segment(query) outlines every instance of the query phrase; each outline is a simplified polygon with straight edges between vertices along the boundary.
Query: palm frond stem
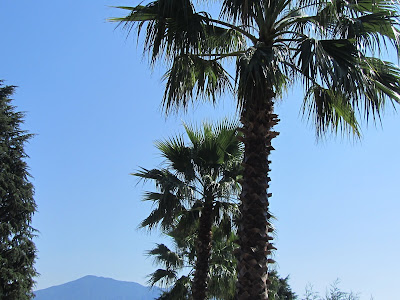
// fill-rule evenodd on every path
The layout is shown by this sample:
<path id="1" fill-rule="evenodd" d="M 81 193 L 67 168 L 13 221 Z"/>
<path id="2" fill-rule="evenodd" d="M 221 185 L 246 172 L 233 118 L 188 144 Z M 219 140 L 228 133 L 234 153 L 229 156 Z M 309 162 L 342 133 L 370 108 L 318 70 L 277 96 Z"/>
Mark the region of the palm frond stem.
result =
<path id="1" fill-rule="evenodd" d="M 255 44 L 256 44 L 258 40 L 255 36 L 251 34 L 247 31 L 239 27 L 229 23 L 222 21 L 223 20 L 213 19 L 208 17 L 204 17 L 206 21 L 212 22 L 217 24 L 222 25 L 229 28 L 234 30 L 242 34 L 248 38 Z"/>

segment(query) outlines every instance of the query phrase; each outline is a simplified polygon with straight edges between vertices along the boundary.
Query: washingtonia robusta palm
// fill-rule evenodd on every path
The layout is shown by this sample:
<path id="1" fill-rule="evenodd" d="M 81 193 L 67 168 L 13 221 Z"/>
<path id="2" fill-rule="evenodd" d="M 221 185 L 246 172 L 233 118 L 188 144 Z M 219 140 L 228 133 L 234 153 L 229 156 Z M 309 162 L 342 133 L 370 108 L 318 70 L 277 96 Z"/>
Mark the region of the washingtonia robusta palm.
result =
<path id="1" fill-rule="evenodd" d="M 151 274 L 149 282 L 153 285 L 160 284 L 167 287 L 166 291 L 157 299 L 162 300 L 162 299 L 177 300 L 192 299 L 192 282 L 195 271 L 194 267 L 196 258 L 195 241 L 197 237 L 193 234 L 186 234 L 178 230 L 173 230 L 166 234 L 172 239 L 174 245 L 174 249 L 163 244 L 159 244 L 147 253 L 154 258 L 155 263 L 161 267 Z M 234 254 L 236 235 L 230 229 L 232 224 L 227 224 L 229 229 L 219 226 L 213 226 L 212 231 L 212 249 L 209 259 L 207 299 L 231 300 L 234 296 L 236 277 L 236 267 Z M 225 221 L 231 222 L 227 218 Z"/>
<path id="2" fill-rule="evenodd" d="M 212 238 L 212 224 L 226 228 L 228 236 L 232 226 L 221 226 L 231 220 L 231 216 L 237 207 L 239 188 L 237 181 L 240 173 L 240 164 L 243 152 L 238 137 L 237 124 L 225 121 L 215 126 L 205 123 L 201 131 L 185 126 L 190 142 L 186 143 L 182 136 L 159 142 L 156 145 L 165 159 L 165 168 L 148 170 L 144 169 L 134 174 L 142 179 L 154 181 L 158 191 L 146 193 L 145 200 L 151 200 L 155 207 L 148 217 L 141 223 L 141 227 L 153 228 L 159 224 L 164 232 L 196 237 L 196 252 L 192 259 L 196 258 L 195 263 L 191 293 L 194 299 L 205 299 L 207 292 L 207 283 L 210 261 Z M 164 279 L 168 279 L 170 274 L 165 273 Z"/>
<path id="3" fill-rule="evenodd" d="M 279 134 L 272 130 L 279 120 L 273 109 L 275 100 L 279 98 L 286 86 L 300 82 L 304 88 L 304 99 L 303 112 L 315 123 L 318 136 L 330 130 L 334 132 L 342 130 L 359 135 L 358 118 L 373 119 L 379 118 L 386 103 L 400 102 L 400 69 L 393 64 L 379 59 L 380 54 L 389 47 L 399 51 L 398 1 L 377 0 L 221 0 L 220 18 L 213 18 L 210 14 L 197 10 L 192 0 L 157 0 L 147 4 L 133 7 L 120 7 L 129 11 L 128 16 L 113 19 L 121 22 L 129 29 L 144 30 L 144 46 L 153 63 L 163 60 L 170 66 L 165 76 L 166 86 L 163 103 L 167 112 L 180 107 L 186 108 L 191 102 L 200 99 L 215 101 L 220 94 L 232 89 L 235 93 L 240 112 L 245 149 L 241 198 L 241 222 L 239 228 L 240 255 L 238 265 L 237 299 L 267 299 L 268 255 L 271 249 L 268 218 L 269 154 L 272 149 L 271 140 Z M 223 61 L 236 57 L 236 83 L 233 87 Z"/>
<path id="4" fill-rule="evenodd" d="M 149 256 L 153 257 L 154 261 L 160 268 L 151 274 L 149 282 L 153 285 L 160 284 L 167 287 L 166 291 L 161 294 L 158 300 L 180 300 L 191 299 L 191 279 L 194 273 L 194 266 L 196 254 L 195 247 L 195 235 L 178 230 L 174 230 L 165 234 L 173 240 L 173 248 L 169 247 L 164 244 L 157 244 L 156 247 L 148 252 Z M 227 218 L 218 226 L 213 226 L 212 233 L 212 250 L 210 256 L 209 263 L 210 267 L 208 273 L 208 288 L 207 299 L 226 300 L 230 300 L 234 299 L 235 292 L 236 272 L 236 259 L 234 253 L 238 247 L 237 243 L 236 226 L 232 223 L 232 219 Z M 296 299 L 296 295 L 292 292 L 288 282 L 288 277 L 284 278 L 280 278 L 275 270 L 270 273 L 271 284 L 269 291 L 269 298 L 275 300 L 289 300 Z M 194 228 L 197 224 L 193 224 Z"/>

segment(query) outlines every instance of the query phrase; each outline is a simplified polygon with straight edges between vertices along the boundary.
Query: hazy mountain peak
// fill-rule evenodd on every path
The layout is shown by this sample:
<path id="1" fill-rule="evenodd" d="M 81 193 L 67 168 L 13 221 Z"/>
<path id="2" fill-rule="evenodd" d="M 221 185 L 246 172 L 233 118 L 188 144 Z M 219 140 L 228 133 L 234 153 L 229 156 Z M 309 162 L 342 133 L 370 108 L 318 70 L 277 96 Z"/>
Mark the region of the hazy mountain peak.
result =
<path id="1" fill-rule="evenodd" d="M 35 294 L 36 295 L 35 300 L 152 300 L 159 296 L 161 292 L 159 288 L 152 288 L 146 287 L 134 282 L 120 281 L 110 278 L 100 277 L 92 275 L 88 275 L 76 280 L 59 285 L 36 291 Z"/>

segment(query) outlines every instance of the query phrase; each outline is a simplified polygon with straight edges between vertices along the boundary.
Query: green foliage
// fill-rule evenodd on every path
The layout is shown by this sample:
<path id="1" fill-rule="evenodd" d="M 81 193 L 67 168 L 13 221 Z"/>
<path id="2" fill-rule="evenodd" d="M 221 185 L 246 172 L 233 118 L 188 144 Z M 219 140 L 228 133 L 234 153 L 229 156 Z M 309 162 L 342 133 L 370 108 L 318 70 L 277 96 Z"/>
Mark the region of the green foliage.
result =
<path id="1" fill-rule="evenodd" d="M 214 224 L 212 228 L 212 240 L 208 274 L 208 292 L 207 299 L 213 299 L 230 300 L 234 298 L 236 278 L 236 258 L 234 254 L 238 247 L 236 243 L 236 222 L 238 211 L 236 200 L 239 189 L 237 181 L 241 174 L 240 162 L 243 154 L 243 148 L 237 138 L 238 132 L 235 125 L 225 121 L 215 126 L 205 123 L 200 130 L 187 125 L 185 127 L 189 143 L 181 136 L 157 142 L 156 146 L 160 151 L 165 159 L 165 168 L 149 170 L 144 169 L 134 174 L 142 179 L 154 181 L 158 192 L 146 192 L 144 200 L 151 200 L 155 206 L 149 217 L 141 223 L 141 227 L 153 228 L 159 224 L 164 234 L 171 238 L 174 247 L 169 247 L 164 244 L 159 244 L 147 253 L 159 268 L 149 275 L 149 282 L 152 286 L 156 284 L 167 287 L 167 291 L 161 295 L 159 299 L 192 299 L 192 284 L 194 277 L 197 257 L 198 229 L 204 203 L 204 191 L 211 187 L 214 195 L 213 211 L 214 215 Z M 270 293 L 271 299 L 282 300 L 294 299 L 294 295 L 287 284 L 288 278 L 283 279 L 278 277 L 276 272 L 271 272 L 270 279 L 272 283 Z"/>
<path id="2" fill-rule="evenodd" d="M 227 253 L 228 248 L 224 246 L 223 241 L 232 239 L 233 217 L 238 212 L 237 200 L 239 189 L 238 181 L 243 150 L 238 137 L 237 124 L 225 121 L 217 125 L 204 123 L 200 130 L 184 124 L 188 140 L 184 140 L 183 136 L 174 137 L 167 140 L 157 142 L 156 146 L 165 159 L 164 167 L 160 169 L 143 169 L 133 174 L 144 180 L 150 180 L 155 183 L 156 192 L 146 192 L 144 200 L 153 202 L 154 208 L 150 214 L 139 226 L 151 229 L 159 226 L 164 233 L 171 237 L 175 244 L 175 251 L 162 244 L 147 253 L 155 258 L 155 262 L 162 267 L 149 275 L 149 284 L 174 285 L 159 299 L 185 299 L 196 290 L 206 291 L 206 288 L 198 288 L 195 283 L 207 287 L 210 295 L 216 295 L 226 291 L 218 285 L 223 282 L 225 287 L 231 290 L 234 285 L 234 263 L 233 252 Z M 223 255 L 217 255 L 216 248 L 213 243 L 211 255 L 209 251 L 213 235 L 216 235 L 220 251 L 225 251 Z M 179 277 L 183 270 L 189 267 L 191 271 L 185 276 Z M 207 280 L 207 270 L 216 275 Z M 226 264 L 229 254 L 231 256 L 228 270 Z M 220 264 L 223 259 L 224 265 Z M 215 283 L 217 277 L 219 282 Z"/>
<path id="3" fill-rule="evenodd" d="M 14 86 L 3 86 L 0 81 L 0 299 L 21 300 L 32 298 L 33 279 L 37 274 L 34 267 L 36 249 L 33 240 L 35 230 L 31 226 L 32 215 L 37 209 L 33 198 L 34 190 L 29 178 L 28 168 L 25 160 L 27 156 L 24 150 L 24 144 L 33 136 L 20 128 L 23 121 L 23 114 L 15 111 L 15 107 L 11 105 L 10 97 L 14 90 Z"/>
<path id="4" fill-rule="evenodd" d="M 140 223 L 140 227 L 151 229 L 159 225 L 163 231 L 169 232 L 177 227 L 182 228 L 187 225 L 190 233 L 190 225 L 198 221 L 204 200 L 206 190 L 213 194 L 214 219 L 217 225 L 224 221 L 224 217 L 237 209 L 236 197 L 239 191 L 238 183 L 240 163 L 242 158 L 242 147 L 237 137 L 237 124 L 224 121 L 215 126 L 205 123 L 201 130 L 184 125 L 189 141 L 185 141 L 183 136 L 174 137 L 167 140 L 156 142 L 156 146 L 165 160 L 163 169 L 142 169 L 132 174 L 146 181 L 152 181 L 155 185 L 157 192 L 146 192 L 143 200 L 153 202 L 154 208 L 148 217 Z"/>
<path id="5" fill-rule="evenodd" d="M 149 283 L 153 284 L 158 284 L 168 288 L 158 299 L 178 300 L 191 299 L 191 280 L 193 279 L 195 258 L 195 249 L 194 236 L 184 236 L 176 231 L 168 234 L 173 242 L 174 250 L 170 250 L 167 246 L 158 244 L 154 249 L 148 251 L 149 256 L 153 257 L 155 264 L 162 267 L 149 275 Z M 226 300 L 234 300 L 236 277 L 236 259 L 234 253 L 238 246 L 235 242 L 238 239 L 234 231 L 229 234 L 222 228 L 214 226 L 213 233 L 212 250 L 210 260 L 208 295 L 207 299 Z M 292 291 L 288 282 L 289 278 L 280 278 L 276 271 L 271 271 L 268 278 L 271 282 L 269 292 L 269 299 L 274 300 L 292 300 L 296 299 L 296 295 Z M 183 273 L 187 275 L 178 276 Z"/>
<path id="6" fill-rule="evenodd" d="M 189 236 L 184 236 L 177 230 L 168 234 L 173 242 L 175 250 L 171 251 L 168 247 L 162 244 L 163 253 L 168 253 L 168 255 L 163 254 L 161 260 L 158 253 L 160 245 L 147 253 L 154 258 L 155 263 L 162 268 L 157 270 L 148 276 L 150 284 L 158 284 L 167 287 L 167 291 L 157 299 L 183 299 L 191 299 L 191 283 L 193 279 L 196 255 L 195 238 L 195 231 Z M 233 299 L 235 289 L 236 275 L 236 262 L 233 251 L 236 247 L 234 243 L 236 236 L 232 233 L 228 233 L 215 225 L 213 228 L 213 237 L 210 261 L 208 291 L 208 299 Z M 175 263 L 175 257 L 179 257 L 179 263 Z M 168 277 L 170 273 L 175 275 L 172 277 Z M 179 274 L 187 274 L 179 277 Z M 196 224 L 193 225 L 194 229 Z"/>
<path id="7" fill-rule="evenodd" d="M 317 137 L 329 132 L 341 132 L 360 137 L 359 119 L 375 121 L 380 118 L 387 103 L 394 105 L 400 102 L 400 68 L 393 64 L 379 59 L 381 52 L 391 47 L 400 54 L 399 6 L 397 2 L 384 0 L 371 1 L 367 0 L 317 0 L 223 0 L 219 19 L 213 19 L 208 13 L 197 11 L 194 2 L 190 0 L 155 0 L 146 5 L 122 8 L 129 11 L 128 17 L 114 19 L 129 29 L 137 29 L 138 37 L 144 27 L 146 31 L 144 42 L 145 52 L 149 53 L 152 63 L 164 58 L 170 69 L 163 78 L 167 81 L 163 102 L 166 111 L 182 108 L 199 99 L 208 99 L 214 102 L 219 95 L 233 87 L 243 126 L 243 140 L 246 145 L 243 182 L 244 191 L 241 196 L 243 220 L 239 240 L 241 247 L 238 298 L 244 299 L 250 295 L 255 299 L 264 299 L 266 290 L 264 278 L 268 263 L 265 252 L 269 247 L 268 237 L 263 236 L 269 225 L 262 221 L 262 215 L 268 216 L 268 194 L 264 195 L 268 182 L 270 143 L 277 134 L 271 129 L 278 122 L 272 108 L 277 97 L 281 97 L 287 86 L 301 82 L 304 88 L 303 114 L 315 125 Z M 232 57 L 236 58 L 236 76 L 229 75 L 223 64 Z M 188 160 L 180 166 L 185 170 L 180 178 L 194 176 Z M 180 143 L 176 140 L 170 142 L 167 148 L 173 149 Z M 248 238 L 249 232 L 263 232 Z M 186 191 L 180 190 L 175 196 L 179 198 Z M 255 156 L 262 167 L 256 169 Z M 253 217 L 255 211 L 260 212 L 260 217 Z M 235 77 L 235 86 L 228 81 Z M 262 141 L 268 146 L 260 149 Z M 156 216 L 149 221 L 158 222 Z M 163 208 L 156 212 L 161 216 Z M 258 184 L 249 184 L 254 181 Z"/>
<path id="8" fill-rule="evenodd" d="M 282 278 L 278 276 L 277 271 L 274 270 L 269 273 L 269 279 L 271 283 L 269 286 L 269 290 L 268 291 L 270 300 L 294 300 L 297 298 L 296 296 L 292 291 L 290 287 L 288 282 L 289 278 L 289 276 Z"/>
<path id="9" fill-rule="evenodd" d="M 270 1 L 258 0 L 245 1 L 223 0 L 219 19 L 213 19 L 208 13 L 196 11 L 196 5 L 189 0 L 156 0 L 148 4 L 134 7 L 119 7 L 130 12 L 126 17 L 110 19 L 121 23 L 130 30 L 135 29 L 139 35 L 146 27 L 145 46 L 153 62 L 163 57 L 171 69 L 163 76 L 167 83 L 163 102 L 167 111 L 181 107 L 185 108 L 193 101 L 200 98 L 216 101 L 218 95 L 231 89 L 230 76 L 222 65 L 224 61 L 233 57 L 237 58 L 235 91 L 238 98 L 238 107 L 243 110 L 247 101 L 259 95 L 265 95 L 267 89 L 273 89 L 275 95 L 281 95 L 286 86 L 300 80 L 305 86 L 303 112 L 316 126 L 318 136 L 328 131 L 360 134 L 358 118 L 363 117 L 367 120 L 379 118 L 387 100 L 393 103 L 400 102 L 400 70 L 396 65 L 378 59 L 379 55 L 389 47 L 400 51 L 398 5 L 390 1 L 346 1 L 274 0 Z"/>

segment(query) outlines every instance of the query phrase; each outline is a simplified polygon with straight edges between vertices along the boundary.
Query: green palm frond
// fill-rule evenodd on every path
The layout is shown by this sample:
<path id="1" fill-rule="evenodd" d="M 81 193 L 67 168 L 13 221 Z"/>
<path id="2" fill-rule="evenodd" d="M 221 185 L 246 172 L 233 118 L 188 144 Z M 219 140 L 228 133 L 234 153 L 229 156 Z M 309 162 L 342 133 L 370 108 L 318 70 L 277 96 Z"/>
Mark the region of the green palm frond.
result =
<path id="1" fill-rule="evenodd" d="M 239 133 L 237 129 L 238 125 L 236 121 L 223 120 L 223 121 L 212 126 L 210 123 L 204 122 L 201 130 L 186 124 L 184 126 L 187 134 L 193 146 L 193 159 L 196 164 L 203 167 L 204 171 L 203 174 L 214 174 L 214 176 L 220 176 L 222 175 L 221 171 L 225 172 L 228 168 L 232 169 L 235 165 L 234 163 L 241 160 L 243 147 L 237 137 Z"/>
<path id="2" fill-rule="evenodd" d="M 400 68 L 389 62 L 386 62 L 375 58 L 367 57 L 360 63 L 360 67 L 368 82 L 364 87 L 365 99 L 364 109 L 368 115 L 368 111 L 381 111 L 385 102 L 385 98 L 388 98 L 392 101 L 400 103 Z"/>
<path id="3" fill-rule="evenodd" d="M 162 230 L 169 230 L 175 226 L 177 222 L 177 217 L 181 215 L 184 210 L 186 209 L 181 203 L 173 194 L 168 193 L 166 194 L 160 194 L 159 200 L 154 202 L 157 207 L 151 211 L 150 215 L 143 220 L 140 224 L 140 228 L 148 228 L 149 230 L 153 229 L 158 225 L 160 225 Z"/>
<path id="4" fill-rule="evenodd" d="M 225 120 L 215 126 L 204 122 L 201 130 L 185 124 L 185 129 L 190 141 L 187 146 L 182 136 L 156 142 L 156 146 L 165 159 L 166 168 L 150 170 L 143 168 L 132 174 L 142 180 L 155 182 L 157 192 L 145 192 L 143 201 L 152 201 L 154 210 L 139 224 L 141 228 L 155 229 L 158 225 L 164 232 L 177 228 L 186 233 L 190 232 L 199 219 L 203 205 L 202 193 L 207 189 L 211 189 L 215 202 L 222 201 L 229 201 L 239 193 L 237 179 L 238 179 L 243 147 L 237 137 L 238 133 L 235 122 Z"/>
<path id="5" fill-rule="evenodd" d="M 146 26 L 145 43 L 145 51 L 149 51 L 153 62 L 164 55 L 168 58 L 178 54 L 187 53 L 197 53 L 199 49 L 200 45 L 199 41 L 205 40 L 204 24 L 203 17 L 195 13 L 194 8 L 190 0 L 158 0 L 145 5 L 141 5 L 134 7 L 118 7 L 132 12 L 123 18 L 113 18 L 111 21 L 121 22 L 122 25 L 130 31 L 136 27 L 139 35 L 143 27 Z"/>
<path id="6" fill-rule="evenodd" d="M 192 266 L 195 264 L 196 254 L 195 247 L 197 240 L 196 238 L 198 226 L 198 217 L 195 222 L 183 224 L 181 222 L 185 223 L 188 219 L 181 218 L 178 226 L 168 233 L 168 236 L 173 240 L 175 247 L 180 254 L 185 260 L 185 266 Z"/>
<path id="7" fill-rule="evenodd" d="M 234 232 L 236 232 L 237 227 L 235 222 L 237 221 L 239 214 L 239 209 L 238 204 L 234 204 L 223 202 L 219 202 L 215 204 L 215 226 L 219 229 L 216 236 L 215 239 L 217 240 L 221 237 L 225 237 L 229 236 Z"/>
<path id="8" fill-rule="evenodd" d="M 189 277 L 187 276 L 181 276 L 174 284 L 174 285 L 162 294 L 157 300 L 181 300 L 190 299 L 190 286 L 191 282 Z"/>
<path id="9" fill-rule="evenodd" d="M 191 187 L 186 185 L 188 184 L 177 176 L 178 175 L 173 174 L 167 169 L 153 169 L 149 170 L 142 168 L 138 172 L 130 174 L 139 177 L 139 179 L 146 181 L 151 180 L 155 183 L 156 188 L 162 192 L 170 192 L 174 194 L 179 198 L 190 198 L 193 192 Z"/>
<path id="10" fill-rule="evenodd" d="M 259 15 L 263 13 L 264 9 L 264 5 L 265 1 L 259 0 L 243 0 L 245 1 L 237 0 L 224 0 L 221 11 L 221 16 L 227 20 L 231 20 L 235 23 L 240 23 L 245 26 L 249 26 L 254 24 L 255 20 Z"/>
<path id="11" fill-rule="evenodd" d="M 210 55 L 209 57 L 223 57 L 224 54 L 234 53 L 240 51 L 244 51 L 246 48 L 246 40 L 243 35 L 239 32 L 233 29 L 229 28 L 224 28 L 220 26 L 215 25 L 209 22 L 211 18 L 209 15 L 205 14 L 205 20 L 207 23 L 204 28 L 205 33 L 207 37 L 202 50 L 205 56 Z"/>
<path id="12" fill-rule="evenodd" d="M 342 129 L 360 136 L 356 112 L 364 110 L 367 121 L 370 115 L 379 117 L 385 103 L 385 99 L 390 99 L 395 102 L 399 102 L 400 88 L 400 71 L 398 67 L 375 58 L 365 57 L 356 48 L 355 40 L 342 39 L 338 40 L 326 40 L 304 39 L 297 51 L 299 68 L 304 76 L 304 82 L 308 89 L 304 103 L 310 105 L 308 109 L 313 118 L 317 131 L 317 136 L 320 136 L 330 128 L 335 132 Z M 307 105 L 303 105 L 303 112 L 308 111 L 304 109 Z"/>
<path id="13" fill-rule="evenodd" d="M 151 286 L 154 286 L 155 284 L 159 284 L 163 286 L 167 286 L 174 282 L 176 282 L 177 278 L 177 273 L 175 270 L 167 269 L 158 269 L 152 273 L 147 277 L 149 277 L 148 282 Z"/>
<path id="14" fill-rule="evenodd" d="M 115 7 L 117 8 L 130 11 L 128 15 L 124 17 L 114 18 L 112 18 L 108 19 L 112 22 L 136 22 L 151 21 L 156 19 L 157 17 L 157 12 L 154 4 L 145 6 L 141 5 L 138 5 L 134 7 L 124 6 L 119 6 Z M 134 24 L 132 23 L 121 23 L 125 25 L 124 26 L 130 27 Z"/>
<path id="15" fill-rule="evenodd" d="M 213 251 L 210 262 L 210 277 L 209 288 L 210 294 L 219 299 L 233 299 L 235 291 L 236 277 L 236 259 L 234 255 L 234 252 L 238 247 L 236 243 L 237 237 L 235 233 L 231 231 L 227 236 L 227 233 L 221 226 L 213 228 Z"/>
<path id="16" fill-rule="evenodd" d="M 223 158 L 223 161 L 233 165 L 235 163 L 242 160 L 243 150 L 243 146 L 241 142 L 240 143 L 238 138 L 240 134 L 238 130 L 239 124 L 235 121 L 231 121 L 226 119 L 221 122 L 217 124 L 215 129 L 217 134 L 217 138 L 219 146 L 219 150 L 220 154 Z"/>
<path id="17" fill-rule="evenodd" d="M 368 0 L 352 0 L 348 1 L 344 0 L 335 0 L 333 2 L 336 8 L 338 13 L 347 14 L 364 13 L 362 14 L 371 13 L 383 12 L 391 13 L 395 14 L 397 10 L 395 6 L 396 5 L 393 1 L 389 0 L 376 0 L 372 1 Z"/>
<path id="18" fill-rule="evenodd" d="M 277 48 L 269 47 L 260 43 L 259 47 L 254 47 L 249 49 L 246 54 L 240 57 L 237 62 L 237 72 L 236 76 L 238 95 L 238 106 L 241 111 L 247 99 L 262 99 L 273 91 L 278 94 L 282 91 L 287 84 L 288 78 L 282 69 L 280 64 L 291 60 L 286 51 L 281 51 Z"/>
<path id="19" fill-rule="evenodd" d="M 154 169 L 148 170 L 150 169 L 141 168 L 140 170 L 135 173 L 130 174 L 146 181 L 147 180 L 154 180 L 159 187 L 163 189 L 173 189 L 177 187 L 182 187 L 184 186 L 184 182 L 183 182 L 177 177 L 168 170 L 166 169 Z"/>
<path id="20" fill-rule="evenodd" d="M 154 180 L 156 187 L 161 192 L 145 192 L 143 199 L 145 201 L 151 201 L 155 207 L 147 218 L 146 218 L 140 223 L 140 227 L 143 228 L 153 229 L 158 225 L 160 225 L 162 230 L 169 230 L 176 222 L 176 218 L 186 209 L 184 204 L 187 199 L 191 199 L 192 195 L 191 189 L 175 175 L 164 169 L 155 169 L 149 170 L 142 168 L 139 172 L 131 174 L 145 180 Z"/>
<path id="21" fill-rule="evenodd" d="M 295 55 L 298 56 L 298 62 L 299 68 L 304 76 L 304 81 L 306 85 L 320 82 L 328 86 L 345 89 L 351 88 L 348 86 L 342 86 L 342 84 L 351 83 L 354 81 L 346 81 L 348 74 L 357 62 L 358 56 L 358 52 L 353 42 L 345 39 L 335 40 L 317 40 L 312 38 L 308 38 L 301 41 Z"/>
<path id="22" fill-rule="evenodd" d="M 308 117 L 312 118 L 317 130 L 317 136 L 320 136 L 331 129 L 334 133 L 340 130 L 345 131 L 349 131 L 358 136 L 360 136 L 359 124 L 357 122 L 354 110 L 348 101 L 345 95 L 341 95 L 340 92 L 322 88 L 323 87 L 317 85 L 310 88 L 307 92 L 303 106 L 303 115 L 308 113 Z"/>
<path id="23" fill-rule="evenodd" d="M 195 179 L 195 172 L 194 167 L 192 161 L 192 157 L 191 149 L 186 146 L 182 136 L 178 136 L 167 140 L 162 141 L 158 141 L 155 143 L 156 147 L 161 153 L 173 170 L 182 176 L 185 180 L 185 182 L 189 182 Z"/>
<path id="24" fill-rule="evenodd" d="M 338 97 L 346 96 L 353 110 L 367 108 L 366 116 L 378 114 L 383 106 L 376 105 L 376 98 L 372 101 L 373 105 L 362 105 L 354 99 L 370 99 L 369 95 L 359 96 L 365 92 L 371 94 L 372 90 L 367 88 L 372 80 L 373 86 L 379 90 L 380 103 L 386 103 L 381 98 L 397 98 L 396 84 L 385 85 L 383 81 L 364 73 L 364 62 L 366 56 L 378 54 L 390 46 L 400 51 L 400 38 L 398 6 L 395 2 L 388 0 L 335 0 L 329 1 L 307 0 L 292 1 L 286 0 L 273 0 L 269 1 L 257 0 L 223 0 L 220 17 L 227 20 L 214 19 L 205 12 L 196 12 L 195 7 L 190 0 L 158 0 L 145 5 L 139 5 L 135 7 L 119 7 L 131 13 L 124 18 L 114 18 L 129 29 L 136 24 L 139 34 L 142 28 L 146 27 L 145 50 L 150 52 L 153 60 L 160 56 L 166 57 L 168 61 L 172 62 L 171 67 L 164 77 L 167 83 L 163 101 L 165 110 L 169 111 L 182 107 L 186 108 L 195 99 L 210 100 L 214 103 L 221 93 L 232 89 L 229 75 L 222 64 L 227 58 L 237 57 L 236 85 L 239 111 L 243 108 L 245 99 L 254 99 L 272 89 L 275 96 L 280 96 L 288 83 L 303 77 L 306 85 L 306 91 L 316 85 L 339 92 Z M 246 40 L 250 40 L 254 46 L 246 47 Z"/>
<path id="25" fill-rule="evenodd" d="M 188 54 L 184 54 L 175 57 L 173 61 L 172 66 L 168 72 L 163 77 L 167 82 L 163 101 L 163 105 L 166 111 L 170 111 L 180 106 L 187 108 L 192 101 L 199 98 L 205 100 L 209 100 L 215 103 L 218 96 L 222 93 L 232 90 L 232 87 L 229 75 L 218 61 L 205 59 L 195 55 Z"/>
<path id="26" fill-rule="evenodd" d="M 156 247 L 151 250 L 147 251 L 147 255 L 152 256 L 155 262 L 156 263 L 163 266 L 167 269 L 178 269 L 182 267 L 183 265 L 183 261 L 181 257 L 176 253 L 170 250 L 166 245 L 162 244 L 156 244 Z"/>

